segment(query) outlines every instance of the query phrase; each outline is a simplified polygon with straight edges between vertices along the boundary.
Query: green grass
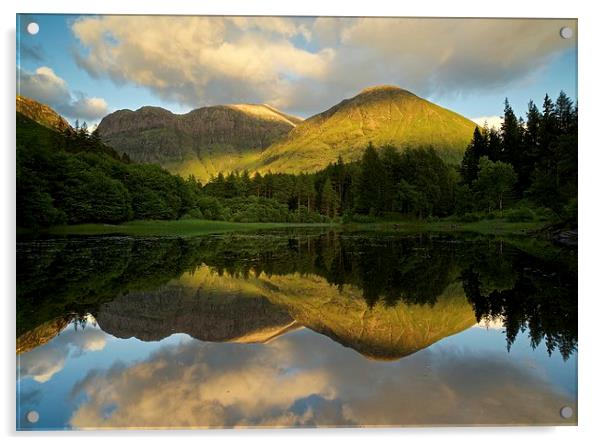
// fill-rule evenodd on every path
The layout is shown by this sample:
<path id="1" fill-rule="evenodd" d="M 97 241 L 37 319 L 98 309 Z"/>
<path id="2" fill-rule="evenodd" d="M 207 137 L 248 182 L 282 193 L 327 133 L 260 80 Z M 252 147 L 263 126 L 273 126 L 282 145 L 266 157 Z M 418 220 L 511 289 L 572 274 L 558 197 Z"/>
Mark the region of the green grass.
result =
<path id="1" fill-rule="evenodd" d="M 335 228 L 348 231 L 365 230 L 406 233 L 427 232 L 468 232 L 497 235 L 527 235 L 544 227 L 545 222 L 510 222 L 503 220 L 485 220 L 467 223 L 448 221 L 429 222 L 415 221 L 360 223 L 341 224 L 301 223 L 243 223 L 189 219 L 183 220 L 161 221 L 156 220 L 146 221 L 133 221 L 118 225 L 104 224 L 87 224 L 55 226 L 41 231 L 41 233 L 55 235 L 106 235 L 115 234 L 137 236 L 181 236 L 188 237 L 220 233 L 295 228 Z M 19 229 L 18 234 L 22 235 L 34 233 L 29 230 Z"/>
<path id="2" fill-rule="evenodd" d="M 160 221 L 133 221 L 118 225 L 102 224 L 88 224 L 55 226 L 42 232 L 54 235 L 103 235 L 116 234 L 138 236 L 181 236 L 188 237 L 220 233 L 244 231 L 252 231 L 272 229 L 300 227 L 328 227 L 330 224 L 278 223 L 241 223 L 218 221 L 188 219 L 184 220 Z"/>

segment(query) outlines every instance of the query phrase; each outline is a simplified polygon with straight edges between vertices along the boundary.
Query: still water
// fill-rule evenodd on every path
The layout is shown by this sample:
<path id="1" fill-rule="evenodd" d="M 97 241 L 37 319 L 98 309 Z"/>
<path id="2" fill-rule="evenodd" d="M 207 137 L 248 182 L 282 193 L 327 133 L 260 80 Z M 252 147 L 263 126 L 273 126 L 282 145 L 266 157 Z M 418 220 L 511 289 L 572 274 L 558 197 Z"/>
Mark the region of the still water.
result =
<path id="1" fill-rule="evenodd" d="M 503 240 L 473 236 L 405 235 L 385 233 L 281 232 L 212 236 L 193 239 L 101 237 L 26 240 L 17 242 L 17 429 L 174 428 L 255 426 L 557 425 L 577 423 L 577 253 L 525 240 Z M 560 408 L 570 406 L 574 413 L 568 420 L 560 416 Z"/>

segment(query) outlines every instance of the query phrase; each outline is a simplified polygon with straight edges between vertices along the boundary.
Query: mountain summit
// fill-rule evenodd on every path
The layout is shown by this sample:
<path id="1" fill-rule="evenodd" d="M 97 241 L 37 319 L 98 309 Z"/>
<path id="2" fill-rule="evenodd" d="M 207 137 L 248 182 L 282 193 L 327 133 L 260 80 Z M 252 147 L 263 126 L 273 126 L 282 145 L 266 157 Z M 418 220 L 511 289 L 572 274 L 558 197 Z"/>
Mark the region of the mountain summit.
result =
<path id="1" fill-rule="evenodd" d="M 276 143 L 263 152 L 260 163 L 260 170 L 292 172 L 321 169 L 341 155 L 346 162 L 359 159 L 363 150 L 370 142 L 376 147 L 391 145 L 401 148 L 433 146 L 443 158 L 449 161 L 456 162 L 460 159 L 465 148 L 471 139 L 476 124 L 463 116 L 432 103 L 406 90 L 388 85 L 366 88 L 354 97 L 344 100 L 327 110 L 309 118 L 300 124 L 283 140 Z"/>
<path id="2" fill-rule="evenodd" d="M 431 146 L 448 162 L 458 162 L 471 138 L 476 124 L 463 116 L 439 106 L 397 86 L 383 85 L 364 89 L 357 95 L 305 120 L 284 113 L 266 104 L 241 104 L 204 107 L 179 115 L 158 107 L 143 107 L 135 111 L 121 110 L 106 116 L 99 125 L 98 130 L 103 141 L 138 162 L 158 163 L 170 170 L 185 176 L 192 174 L 204 181 L 217 174 L 237 170 L 284 172 L 291 173 L 320 170 L 341 156 L 345 162 L 358 160 L 369 143 L 377 147 L 392 145 L 401 149 Z"/>

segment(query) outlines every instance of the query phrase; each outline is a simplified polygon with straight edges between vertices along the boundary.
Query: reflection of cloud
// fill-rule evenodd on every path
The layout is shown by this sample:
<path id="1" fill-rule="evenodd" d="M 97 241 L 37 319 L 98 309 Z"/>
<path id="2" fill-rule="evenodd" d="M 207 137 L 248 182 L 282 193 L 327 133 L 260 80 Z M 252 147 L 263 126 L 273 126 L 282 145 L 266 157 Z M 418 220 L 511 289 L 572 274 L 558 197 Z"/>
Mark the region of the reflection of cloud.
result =
<path id="1" fill-rule="evenodd" d="M 29 377 L 40 383 L 44 383 L 50 380 L 53 376 L 64 368 L 66 359 L 71 355 L 76 356 L 88 351 L 98 351 L 103 349 L 106 343 L 106 335 L 100 329 L 88 327 L 86 329 L 77 331 L 71 327 L 66 329 L 59 335 L 51 341 L 28 352 L 21 354 L 18 358 L 18 379 Z"/>
<path id="2" fill-rule="evenodd" d="M 553 56 L 575 45 L 575 40 L 561 39 L 558 34 L 559 27 L 573 24 L 568 20 L 478 19 L 327 18 L 244 17 L 88 16 L 73 22 L 72 31 L 84 49 L 77 55 L 77 63 L 93 76 L 110 78 L 117 83 L 131 83 L 146 87 L 161 97 L 192 106 L 215 103 L 264 102 L 292 111 L 317 112 L 368 86 L 378 84 L 395 84 L 425 96 L 479 92 L 517 82 L 533 81 L 533 73 L 541 72 Z"/>
<path id="3" fill-rule="evenodd" d="M 97 120 L 107 114 L 108 110 L 108 106 L 104 99 L 95 97 L 88 97 L 80 92 L 71 92 L 65 80 L 60 77 L 49 67 L 41 66 L 33 74 L 19 68 L 18 74 L 19 84 L 19 94 L 29 97 L 52 107 L 65 116 L 77 119 Z"/>
<path id="4" fill-rule="evenodd" d="M 289 410 L 296 401 L 314 394 L 321 400 L 331 399 L 333 394 L 328 390 L 328 377 L 321 369 L 308 369 L 298 373 L 283 365 L 291 362 L 287 349 L 280 347 L 262 348 L 237 345 L 201 344 L 192 340 L 170 349 L 164 348 L 147 361 L 135 365 L 129 368 L 116 367 L 104 374 L 96 373 L 89 376 L 74 389 L 74 394 L 85 392 L 90 401 L 75 412 L 72 421 L 74 427 L 112 426 L 117 427 L 169 426 L 174 427 L 251 425 L 256 424 L 272 425 L 305 423 L 311 421 L 306 409 Z M 118 406 L 108 419 L 105 412 L 107 406 Z"/>
<path id="5" fill-rule="evenodd" d="M 478 323 L 475 326 L 482 328 L 496 330 L 505 330 L 505 326 L 506 324 L 504 318 L 500 317 L 496 317 L 494 318 L 484 318 Z"/>
<path id="6" fill-rule="evenodd" d="M 92 372 L 73 389 L 73 396 L 85 395 L 86 402 L 74 412 L 70 423 L 77 428 L 114 427 L 167 427 L 349 425 L 496 424 L 560 424 L 558 408 L 572 402 L 556 391 L 532 369 L 521 369 L 504 354 L 492 357 L 463 350 L 426 350 L 396 362 L 384 363 L 369 361 L 326 338 L 305 330 L 276 340 L 268 345 L 213 344 L 190 341 L 171 348 L 163 348 L 147 360 L 128 367 L 121 365 L 104 372 Z"/>

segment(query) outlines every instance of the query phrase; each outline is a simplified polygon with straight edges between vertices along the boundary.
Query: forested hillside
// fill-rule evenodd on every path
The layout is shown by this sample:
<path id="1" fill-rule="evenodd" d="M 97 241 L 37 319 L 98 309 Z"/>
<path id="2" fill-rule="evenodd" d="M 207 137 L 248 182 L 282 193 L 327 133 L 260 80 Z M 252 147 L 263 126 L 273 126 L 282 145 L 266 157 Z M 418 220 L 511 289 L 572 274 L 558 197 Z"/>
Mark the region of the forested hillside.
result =
<path id="1" fill-rule="evenodd" d="M 17 113 L 17 217 L 19 226 L 32 227 L 91 222 L 117 223 L 134 219 L 167 219 L 194 218 L 243 222 L 276 222 L 375 221 L 379 219 L 416 219 L 456 217 L 463 221 L 503 218 L 513 221 L 549 220 L 577 226 L 577 108 L 563 92 L 555 103 L 546 95 L 541 112 L 532 101 L 526 119 L 518 118 L 506 101 L 503 124 L 500 130 L 474 127 L 472 140 L 466 149 L 460 166 L 445 163 L 434 147 L 401 149 L 390 145 L 377 148 L 370 144 L 364 149 L 360 160 L 346 163 L 342 157 L 316 173 L 250 173 L 246 170 L 218 174 L 204 184 L 192 175 L 186 179 L 170 173 L 157 165 L 137 164 L 101 142 L 97 131 L 90 133 L 84 128 L 68 129 L 59 134 Z"/>

